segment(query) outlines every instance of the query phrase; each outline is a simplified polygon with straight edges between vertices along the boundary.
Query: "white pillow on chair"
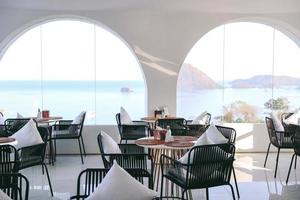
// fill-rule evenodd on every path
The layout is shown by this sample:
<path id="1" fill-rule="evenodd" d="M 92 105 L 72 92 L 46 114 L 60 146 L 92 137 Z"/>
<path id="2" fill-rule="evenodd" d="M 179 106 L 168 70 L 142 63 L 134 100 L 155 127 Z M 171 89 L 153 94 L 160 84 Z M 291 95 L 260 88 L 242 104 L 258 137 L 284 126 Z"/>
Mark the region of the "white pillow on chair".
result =
<path id="1" fill-rule="evenodd" d="M 152 200 L 153 198 L 158 196 L 158 193 L 148 188 L 144 185 L 139 182 L 118 165 L 116 160 L 113 165 L 108 172 L 102 181 L 98 186 L 94 192 L 86 200 Z"/>
<path id="2" fill-rule="evenodd" d="M 3 200 L 12 200 L 9 196 L 0 189 L 0 199 Z"/>
<path id="3" fill-rule="evenodd" d="M 275 113 L 271 113 L 270 115 L 273 121 L 273 124 L 276 131 L 284 131 L 284 128 L 281 122 L 278 118 L 276 114 Z"/>
<path id="4" fill-rule="evenodd" d="M 79 115 L 75 117 L 71 123 L 72 124 L 80 124 L 83 118 L 85 113 L 87 112 L 83 111 L 79 114 Z"/>
<path id="5" fill-rule="evenodd" d="M 37 128 L 36 123 L 32 120 L 34 119 L 30 119 L 23 127 L 11 136 L 9 137 L 16 139 L 17 143 L 15 146 L 17 150 L 23 147 L 39 144 L 44 143 Z"/>
<path id="6" fill-rule="evenodd" d="M 194 119 L 191 123 L 192 124 L 204 124 L 205 126 L 205 121 L 204 117 L 206 116 L 207 112 L 208 111 L 205 111 L 202 113 Z"/>
<path id="7" fill-rule="evenodd" d="M 120 154 L 121 152 L 121 151 L 117 143 L 115 142 L 113 138 L 103 131 L 101 131 L 102 141 L 103 149 L 106 154 Z"/>
<path id="8" fill-rule="evenodd" d="M 203 145 L 210 145 L 215 143 L 208 137 L 206 132 L 201 135 L 193 146 L 193 147 Z M 186 164 L 188 163 L 188 159 L 189 151 L 185 153 L 178 161 L 182 163 Z M 190 158 L 190 162 L 193 162 L 193 155 L 191 155 Z"/>
<path id="9" fill-rule="evenodd" d="M 131 124 L 133 123 L 131 118 L 126 110 L 122 107 L 120 109 L 120 118 L 121 124 Z"/>
<path id="10" fill-rule="evenodd" d="M 218 130 L 216 126 L 212 123 L 209 127 L 205 132 L 206 133 L 208 138 L 216 144 L 228 143 L 228 139 L 224 137 L 222 133 Z"/>

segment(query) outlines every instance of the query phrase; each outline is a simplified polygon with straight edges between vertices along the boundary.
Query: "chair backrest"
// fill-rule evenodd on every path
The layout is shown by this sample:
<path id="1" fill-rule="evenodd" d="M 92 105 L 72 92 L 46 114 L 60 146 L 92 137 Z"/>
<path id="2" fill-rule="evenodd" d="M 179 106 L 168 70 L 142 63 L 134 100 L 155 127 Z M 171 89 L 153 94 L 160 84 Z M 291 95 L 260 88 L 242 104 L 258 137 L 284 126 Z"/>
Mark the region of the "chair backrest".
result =
<path id="1" fill-rule="evenodd" d="M 105 154 L 105 153 L 103 145 L 101 132 L 100 132 L 97 137 L 98 144 L 100 152 L 101 157 L 105 168 L 109 168 L 110 166 L 109 161 L 109 157 L 108 160 L 104 154 Z"/>
<path id="2" fill-rule="evenodd" d="M 8 173 L 10 174 L 4 173 L 0 173 L 0 189 L 4 192 L 11 198 L 15 200 L 28 200 L 29 198 L 29 182 L 27 178 L 23 175 L 19 173 Z"/>
<path id="3" fill-rule="evenodd" d="M 73 197 L 70 198 L 72 199 L 85 199 L 95 191 L 95 190 L 102 181 L 109 170 L 110 169 L 104 168 L 90 168 L 86 169 L 81 172 L 80 173 L 77 179 L 77 195 Z"/>
<path id="4" fill-rule="evenodd" d="M 121 117 L 121 116 L 120 112 L 119 114 L 118 112 L 115 117 L 116 117 L 116 120 L 118 127 L 119 132 L 121 135 L 122 131 Z"/>
<path id="5" fill-rule="evenodd" d="M 43 164 L 45 155 L 46 147 L 49 135 L 49 129 L 45 127 L 38 127 L 38 130 L 44 143 L 39 144 L 21 148 L 18 150 L 20 162 L 19 163 L 19 170 L 33 166 Z"/>
<path id="6" fill-rule="evenodd" d="M 270 142 L 270 144 L 271 142 L 274 146 L 279 147 L 278 139 L 276 133 L 274 124 L 272 118 L 268 117 L 265 117 L 265 120 L 268 134 Z"/>
<path id="7" fill-rule="evenodd" d="M 298 125 L 295 129 L 294 136 L 293 134 L 292 138 L 293 143 L 294 151 L 295 154 L 300 156 L 300 128 Z"/>
<path id="8" fill-rule="evenodd" d="M 155 123 L 155 126 L 158 126 L 165 129 L 168 127 L 166 126 L 170 126 L 171 131 L 173 136 L 180 135 L 185 135 L 187 134 L 187 130 L 186 125 L 187 123 L 185 119 L 183 118 L 163 118 L 161 119 L 157 119 Z"/>
<path id="9" fill-rule="evenodd" d="M 235 143 L 236 137 L 236 131 L 235 129 L 231 127 L 227 127 L 218 125 L 216 125 L 216 127 L 222 134 L 225 138 L 227 138 L 230 143 Z"/>
<path id="10" fill-rule="evenodd" d="M 235 154 L 235 146 L 229 142 L 225 144 L 204 145 L 194 147 L 190 150 L 189 155 L 186 175 L 187 185 L 190 188 L 204 188 L 219 185 L 225 184 L 230 182 L 231 172 L 233 165 L 234 158 Z M 193 157 L 193 161 L 191 161 L 191 157 Z"/>
<path id="11" fill-rule="evenodd" d="M 13 134 L 22 128 L 30 119 L 31 118 L 9 118 L 5 120 L 5 123 L 4 121 L 6 131 L 9 136 Z"/>
<path id="12" fill-rule="evenodd" d="M 0 145 L 0 173 L 10 173 L 18 171 L 19 165 L 18 160 L 19 160 L 17 151 L 15 147 L 11 145 Z"/>
<path id="13" fill-rule="evenodd" d="M 72 199 L 83 200 L 84 200 L 94 192 L 98 186 L 102 181 L 109 170 L 110 169 L 104 168 L 87 168 L 80 173 L 77 180 L 77 195 L 70 198 Z M 131 175 L 134 174 L 134 169 L 126 169 Z M 142 183 L 143 183 L 143 180 L 136 177 L 135 176 L 136 179 Z M 152 189 L 154 188 L 149 185 L 149 188 Z M 152 182 L 150 181 L 152 180 L 148 179 L 148 182 Z M 145 176 L 142 175 L 143 179 Z M 147 177 L 145 178 L 150 178 L 152 177 Z"/>

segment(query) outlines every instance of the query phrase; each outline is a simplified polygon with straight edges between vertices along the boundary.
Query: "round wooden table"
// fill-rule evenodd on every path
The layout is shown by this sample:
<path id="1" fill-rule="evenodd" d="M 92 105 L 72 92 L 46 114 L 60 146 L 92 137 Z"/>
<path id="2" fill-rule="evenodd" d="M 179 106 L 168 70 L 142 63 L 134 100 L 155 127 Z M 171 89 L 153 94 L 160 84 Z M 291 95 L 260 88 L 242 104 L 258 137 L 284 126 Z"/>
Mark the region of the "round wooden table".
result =
<path id="1" fill-rule="evenodd" d="M 160 181 L 161 177 L 160 160 L 160 155 L 163 154 L 167 155 L 175 159 L 178 159 L 182 157 L 195 143 L 197 139 L 196 137 L 188 136 L 173 136 L 174 140 L 175 141 L 169 142 L 167 142 L 159 140 L 154 139 L 154 137 L 147 137 L 141 138 L 135 141 L 135 144 L 142 147 L 147 148 L 149 149 L 150 153 L 153 157 L 154 165 L 154 175 L 153 173 L 154 189 L 159 192 Z M 169 196 L 169 188 L 171 192 L 172 197 L 174 194 L 174 190 L 178 197 L 180 188 L 175 186 L 173 183 L 169 183 L 169 181 L 165 179 L 164 185 L 165 191 L 164 191 L 166 196 Z M 189 194 L 191 200 L 192 196 L 190 191 Z"/>

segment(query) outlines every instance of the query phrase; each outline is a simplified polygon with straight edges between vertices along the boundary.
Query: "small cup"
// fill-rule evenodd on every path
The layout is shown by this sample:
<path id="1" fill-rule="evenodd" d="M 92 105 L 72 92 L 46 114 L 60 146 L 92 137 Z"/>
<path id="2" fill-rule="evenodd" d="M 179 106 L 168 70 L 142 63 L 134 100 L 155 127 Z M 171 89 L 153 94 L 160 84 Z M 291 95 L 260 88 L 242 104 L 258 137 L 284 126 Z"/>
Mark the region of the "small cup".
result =
<path id="1" fill-rule="evenodd" d="M 43 110 L 42 113 L 42 117 L 45 118 L 49 118 L 49 110 Z"/>

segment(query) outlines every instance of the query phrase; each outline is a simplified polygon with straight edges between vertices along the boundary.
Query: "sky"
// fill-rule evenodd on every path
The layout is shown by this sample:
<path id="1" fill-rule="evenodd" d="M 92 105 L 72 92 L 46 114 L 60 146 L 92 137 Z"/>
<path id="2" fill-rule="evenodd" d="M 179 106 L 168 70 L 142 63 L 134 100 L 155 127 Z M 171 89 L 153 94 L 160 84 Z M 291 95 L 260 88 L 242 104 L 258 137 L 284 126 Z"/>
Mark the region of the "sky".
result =
<path id="1" fill-rule="evenodd" d="M 223 73 L 222 69 L 224 65 L 224 80 L 244 79 L 249 78 L 255 75 L 263 75 L 272 73 L 273 59 L 273 45 L 274 47 L 274 71 L 275 75 L 284 75 L 300 77 L 300 51 L 296 43 L 281 32 L 275 29 L 275 34 L 273 27 L 257 23 L 240 22 L 220 26 L 210 31 L 199 40 L 190 51 L 185 61 L 186 63 L 190 63 L 204 72 L 213 79 L 218 81 L 222 80 Z"/>
<path id="2" fill-rule="evenodd" d="M 61 20 L 46 23 L 40 26 L 32 28 L 21 36 L 10 46 L 0 62 L 0 70 L 1 68 L 0 80 L 40 80 L 41 76 L 45 80 L 92 80 L 96 77 L 97 80 L 143 80 L 143 76 L 138 62 L 135 57 L 125 43 L 112 33 L 100 27 L 90 23 L 75 21 Z M 240 22 L 220 26 L 212 30 L 202 37 L 193 47 L 185 60 L 186 63 L 190 63 L 204 72 L 214 80 L 219 81 L 223 79 L 223 65 L 224 67 L 224 76 L 225 80 L 231 80 L 241 78 L 249 78 L 256 75 L 272 74 L 273 64 L 273 46 L 274 48 L 274 71 L 275 75 L 286 75 L 300 77 L 299 69 L 300 65 L 300 51 L 298 46 L 289 38 L 278 30 L 274 31 L 273 27 L 257 23 Z"/>
<path id="3" fill-rule="evenodd" d="M 41 74 L 41 65 L 43 70 L 43 80 L 93 80 L 96 74 L 96 80 L 143 80 L 143 76 L 139 64 L 127 45 L 116 36 L 104 29 L 93 24 L 77 21 L 65 21 L 56 21 L 47 23 L 29 30 L 15 41 L 8 49 L 4 55 L 0 63 L 1 72 L 0 77 L 1 80 L 8 80 L 12 79 L 19 80 L 40 80 Z M 15 73 L 16 69 L 19 73 Z"/>

